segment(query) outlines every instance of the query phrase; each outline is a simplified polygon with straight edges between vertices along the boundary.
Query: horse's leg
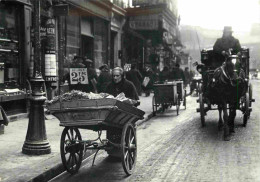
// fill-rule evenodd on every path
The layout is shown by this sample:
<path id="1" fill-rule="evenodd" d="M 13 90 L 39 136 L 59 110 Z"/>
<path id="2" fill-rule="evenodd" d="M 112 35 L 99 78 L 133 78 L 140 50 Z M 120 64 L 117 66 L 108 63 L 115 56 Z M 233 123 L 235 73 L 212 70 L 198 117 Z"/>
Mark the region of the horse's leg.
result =
<path id="1" fill-rule="evenodd" d="M 219 104 L 218 107 L 219 115 L 218 128 L 219 132 L 223 127 L 223 123 L 222 114 L 222 110 L 223 110 L 221 106 Z"/>
<path id="2" fill-rule="evenodd" d="M 224 134 L 223 136 L 225 141 L 229 141 L 230 139 L 229 127 L 228 123 L 228 119 L 227 104 L 225 103 L 221 106 L 223 106 L 223 111 L 224 125 Z"/>
<path id="3" fill-rule="evenodd" d="M 236 115 L 236 103 L 232 104 L 230 104 L 230 108 L 229 121 L 229 131 L 230 133 L 234 133 L 235 132 L 234 129 L 234 122 Z"/>

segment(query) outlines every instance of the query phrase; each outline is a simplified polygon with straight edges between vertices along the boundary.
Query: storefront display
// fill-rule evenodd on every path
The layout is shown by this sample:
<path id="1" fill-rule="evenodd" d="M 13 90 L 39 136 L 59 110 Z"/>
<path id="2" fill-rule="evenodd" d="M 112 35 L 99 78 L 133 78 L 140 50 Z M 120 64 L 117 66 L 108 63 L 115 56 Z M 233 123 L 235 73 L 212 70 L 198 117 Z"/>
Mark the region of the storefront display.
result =
<path id="1" fill-rule="evenodd" d="M 21 6 L 15 4 L 3 3 L 0 2 L 0 104 L 7 113 L 9 115 L 18 113 L 22 112 L 26 112 L 26 101 L 27 95 L 25 91 L 22 87 L 22 78 L 21 71 L 22 63 L 21 59 L 22 55 L 20 45 L 20 41 L 21 29 L 20 29 L 22 25 L 19 20 L 20 20 Z"/>
<path id="2" fill-rule="evenodd" d="M 15 8 L 13 7 L 8 6 L 8 9 L 5 5 L 1 5 L 0 8 L 0 62 L 3 66 L 2 74 L 0 74 L 1 77 L 0 80 L 2 80 L 0 83 L 0 89 L 4 89 L 10 87 L 16 87 L 20 84 L 19 75 L 19 50 L 18 46 L 19 42 L 18 41 L 17 26 Z"/>

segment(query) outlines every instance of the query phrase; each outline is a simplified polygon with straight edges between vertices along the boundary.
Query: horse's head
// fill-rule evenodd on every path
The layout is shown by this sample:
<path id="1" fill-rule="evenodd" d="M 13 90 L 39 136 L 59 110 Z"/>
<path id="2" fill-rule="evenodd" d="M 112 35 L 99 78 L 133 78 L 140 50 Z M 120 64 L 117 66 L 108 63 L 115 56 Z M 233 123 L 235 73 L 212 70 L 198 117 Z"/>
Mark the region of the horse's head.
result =
<path id="1" fill-rule="evenodd" d="M 224 67 L 224 68 L 226 72 L 229 76 L 231 78 L 233 78 L 240 74 L 239 73 L 241 68 L 241 56 L 239 54 L 235 55 L 234 54 L 231 54 L 227 55 L 225 60 Z"/>

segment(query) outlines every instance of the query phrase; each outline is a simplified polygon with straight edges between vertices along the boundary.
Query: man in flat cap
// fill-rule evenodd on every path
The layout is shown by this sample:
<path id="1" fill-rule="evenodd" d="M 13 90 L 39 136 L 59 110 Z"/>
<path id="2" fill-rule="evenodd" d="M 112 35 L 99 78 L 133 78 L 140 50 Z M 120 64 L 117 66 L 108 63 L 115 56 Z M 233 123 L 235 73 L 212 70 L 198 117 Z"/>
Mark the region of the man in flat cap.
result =
<path id="1" fill-rule="evenodd" d="M 241 46 L 238 39 L 234 38 L 232 35 L 232 27 L 228 26 L 225 26 L 223 32 L 223 36 L 216 41 L 213 47 L 213 49 L 216 53 L 225 54 L 223 53 L 228 52 L 230 48 L 234 51 L 233 52 L 237 54 L 240 50 L 241 48 Z M 223 52 L 224 51 L 226 52 Z"/>

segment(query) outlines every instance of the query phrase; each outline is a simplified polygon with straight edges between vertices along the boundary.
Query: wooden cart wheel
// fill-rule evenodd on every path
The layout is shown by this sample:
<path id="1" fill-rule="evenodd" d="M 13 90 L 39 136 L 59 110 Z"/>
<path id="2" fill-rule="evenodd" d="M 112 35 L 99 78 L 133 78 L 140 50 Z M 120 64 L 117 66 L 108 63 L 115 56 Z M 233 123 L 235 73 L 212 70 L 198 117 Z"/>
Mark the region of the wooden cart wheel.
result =
<path id="1" fill-rule="evenodd" d="M 157 108 L 155 100 L 155 96 L 153 96 L 152 104 L 153 106 L 153 116 L 156 116 Z"/>
<path id="2" fill-rule="evenodd" d="M 134 127 L 131 123 L 127 123 L 124 127 L 123 129 L 121 141 L 121 148 L 122 154 L 121 152 L 121 157 L 123 168 L 125 172 L 127 175 L 131 175 L 133 172 L 135 168 L 137 153 L 137 145 L 136 132 Z"/>
<path id="3" fill-rule="evenodd" d="M 82 144 L 79 143 L 79 141 L 82 141 L 81 135 L 78 129 L 78 128 L 69 127 L 65 127 L 63 131 L 61 136 L 60 149 L 61 157 L 63 165 L 68 172 L 72 174 L 74 174 L 78 171 L 80 167 L 82 162 L 83 152 L 83 148 Z"/>
<path id="4" fill-rule="evenodd" d="M 246 127 L 248 118 L 249 118 L 250 113 L 249 108 L 249 95 L 247 92 L 245 95 L 244 103 L 244 107 L 243 110 L 244 108 L 243 122 L 243 126 Z"/>
<path id="5" fill-rule="evenodd" d="M 205 114 L 204 107 L 203 94 L 201 94 L 203 93 L 199 94 L 199 98 L 200 108 L 201 124 L 202 127 L 206 126 L 205 125 Z"/>

